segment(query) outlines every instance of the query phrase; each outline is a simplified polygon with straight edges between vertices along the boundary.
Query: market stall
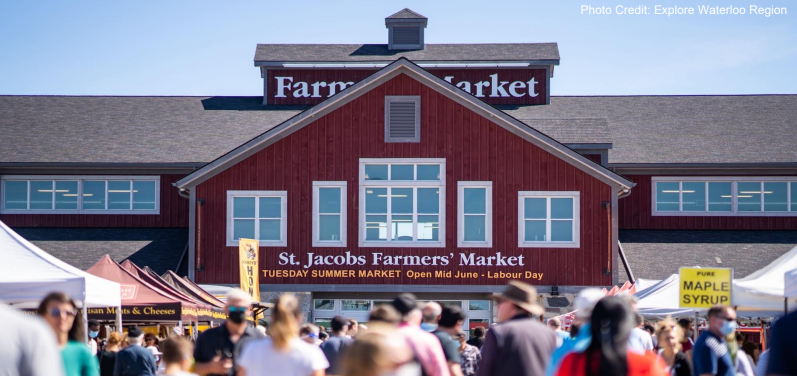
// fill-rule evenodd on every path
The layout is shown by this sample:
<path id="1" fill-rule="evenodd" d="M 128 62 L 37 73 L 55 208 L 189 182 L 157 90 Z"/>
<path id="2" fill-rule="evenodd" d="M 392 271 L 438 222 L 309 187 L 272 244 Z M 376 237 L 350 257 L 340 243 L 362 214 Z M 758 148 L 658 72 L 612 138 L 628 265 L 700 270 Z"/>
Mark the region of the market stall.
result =
<path id="1" fill-rule="evenodd" d="M 121 314 L 125 322 L 142 323 L 153 323 L 168 322 L 180 325 L 184 322 L 193 323 L 197 322 L 197 304 L 172 298 L 160 290 L 143 281 L 114 261 L 106 254 L 95 265 L 88 269 L 88 273 L 116 282 L 121 286 Z M 89 309 L 89 317 L 101 320 L 108 320 L 119 311 L 114 307 L 103 307 L 101 308 Z"/>

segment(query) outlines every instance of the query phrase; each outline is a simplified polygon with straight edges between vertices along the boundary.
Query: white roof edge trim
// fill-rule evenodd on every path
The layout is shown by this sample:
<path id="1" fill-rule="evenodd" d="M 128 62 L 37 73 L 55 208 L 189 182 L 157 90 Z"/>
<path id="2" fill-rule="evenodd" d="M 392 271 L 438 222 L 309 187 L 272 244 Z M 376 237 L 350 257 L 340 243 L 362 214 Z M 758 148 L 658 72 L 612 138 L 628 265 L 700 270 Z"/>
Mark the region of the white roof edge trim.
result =
<path id="1" fill-rule="evenodd" d="M 360 90 L 374 83 L 391 78 L 399 73 L 408 73 L 416 78 L 420 77 L 432 84 L 448 97 L 454 96 L 466 102 L 472 107 L 487 113 L 491 121 L 499 121 L 509 127 L 527 134 L 542 144 L 546 145 L 560 157 L 573 161 L 575 165 L 581 166 L 583 170 L 611 185 L 616 185 L 624 189 L 632 189 L 636 184 L 609 170 L 595 167 L 593 162 L 550 137 L 536 130 L 505 113 L 437 77 L 405 58 L 401 58 L 386 67 L 345 90 L 256 137 L 176 182 L 174 185 L 179 188 L 191 188 L 215 175 L 214 171 L 219 169 L 224 170 L 229 162 L 236 163 L 235 159 L 250 152 L 269 140 L 280 136 L 289 134 L 292 129 L 302 123 L 312 121 L 316 115 L 347 100 L 355 98 L 361 95 Z M 396 72 L 402 68 L 407 72 Z M 205 179 L 201 179 L 209 174 L 213 174 Z"/>
<path id="2" fill-rule="evenodd" d="M 545 59 L 541 60 L 498 60 L 494 61 L 472 60 L 417 60 L 412 62 L 421 66 L 432 65 L 436 65 L 442 67 L 453 65 L 452 67 L 478 67 L 478 64 L 488 64 L 481 66 L 529 67 L 559 65 L 559 59 Z M 254 66 L 263 67 L 324 68 L 341 67 L 386 66 L 393 63 L 395 60 L 379 60 L 356 62 L 358 61 L 286 61 L 254 60 Z"/>

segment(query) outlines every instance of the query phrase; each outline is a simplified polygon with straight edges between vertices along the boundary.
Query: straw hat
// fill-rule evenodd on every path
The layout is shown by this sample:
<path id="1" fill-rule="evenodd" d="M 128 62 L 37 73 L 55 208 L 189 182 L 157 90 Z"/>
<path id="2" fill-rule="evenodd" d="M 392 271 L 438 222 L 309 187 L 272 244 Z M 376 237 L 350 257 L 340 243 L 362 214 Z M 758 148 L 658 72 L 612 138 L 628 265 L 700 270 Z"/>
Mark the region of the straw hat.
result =
<path id="1" fill-rule="evenodd" d="M 531 285 L 518 281 L 510 281 L 503 293 L 497 294 L 494 295 L 494 299 L 510 302 L 524 310 L 532 314 L 540 316 L 544 314 L 544 309 L 537 301 L 537 290 Z"/>

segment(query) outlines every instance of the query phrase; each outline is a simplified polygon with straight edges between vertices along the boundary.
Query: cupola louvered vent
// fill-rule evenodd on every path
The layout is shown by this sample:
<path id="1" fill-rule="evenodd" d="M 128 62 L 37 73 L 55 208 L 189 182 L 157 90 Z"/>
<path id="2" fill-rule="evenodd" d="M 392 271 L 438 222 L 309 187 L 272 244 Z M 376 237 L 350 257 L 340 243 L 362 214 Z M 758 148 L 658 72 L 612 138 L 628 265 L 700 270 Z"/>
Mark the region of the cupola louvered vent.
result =
<path id="1" fill-rule="evenodd" d="M 403 27 L 395 26 L 393 29 L 393 44 L 400 45 L 420 45 L 421 28 L 417 27 Z"/>
<path id="2" fill-rule="evenodd" d="M 414 96 L 386 96 L 386 109 L 385 122 L 386 126 L 385 133 L 385 142 L 420 142 L 420 97 Z"/>

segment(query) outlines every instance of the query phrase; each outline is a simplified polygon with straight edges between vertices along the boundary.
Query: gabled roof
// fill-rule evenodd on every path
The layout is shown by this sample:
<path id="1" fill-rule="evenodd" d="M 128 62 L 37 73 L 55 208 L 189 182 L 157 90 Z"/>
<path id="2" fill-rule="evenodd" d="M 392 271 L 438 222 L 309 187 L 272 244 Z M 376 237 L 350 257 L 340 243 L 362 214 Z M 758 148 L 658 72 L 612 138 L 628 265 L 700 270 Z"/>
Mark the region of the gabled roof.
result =
<path id="1" fill-rule="evenodd" d="M 323 63 L 327 62 L 350 63 L 381 63 L 388 64 L 403 56 L 419 64 L 434 62 L 520 62 L 538 65 L 559 65 L 560 56 L 557 43 L 493 43 L 491 44 L 425 44 L 425 49 L 413 50 L 390 50 L 387 44 L 257 44 L 254 60 L 255 66 L 282 66 L 282 63 Z"/>
<path id="2" fill-rule="evenodd" d="M 280 139 L 285 137 L 389 80 L 401 74 L 405 74 L 436 91 L 532 143 L 544 150 L 582 170 L 608 184 L 615 185 L 625 189 L 631 189 L 635 184 L 623 177 L 593 162 L 550 137 L 534 129 L 468 93 L 439 78 L 405 58 L 402 58 L 361 81 L 253 139 L 178 181 L 175 185 L 179 188 L 187 188 L 195 186 L 270 145 Z"/>
<path id="3" fill-rule="evenodd" d="M 388 19 L 428 19 L 424 16 L 407 8 L 401 10 L 385 18 Z"/>

